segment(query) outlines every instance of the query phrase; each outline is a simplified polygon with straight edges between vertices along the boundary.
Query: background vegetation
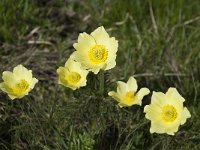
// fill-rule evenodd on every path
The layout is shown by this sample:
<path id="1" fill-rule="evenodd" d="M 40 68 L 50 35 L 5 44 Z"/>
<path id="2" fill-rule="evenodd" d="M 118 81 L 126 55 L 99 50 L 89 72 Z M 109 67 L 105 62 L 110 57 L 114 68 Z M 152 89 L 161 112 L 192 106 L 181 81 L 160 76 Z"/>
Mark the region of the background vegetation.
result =
<path id="1" fill-rule="evenodd" d="M 0 149 L 29 150 L 88 150 L 92 149 L 99 150 L 172 149 L 200 149 L 200 102 L 200 41 L 200 0 L 194 0 L 122 0 L 27 0 L 0 0 L 0 72 L 10 70 L 18 64 L 22 64 L 29 68 L 40 81 L 30 95 L 25 97 L 21 100 L 11 101 L 6 94 L 0 91 Z M 149 134 L 150 122 L 144 118 L 143 107 L 150 102 L 151 94 L 144 99 L 142 107 L 136 106 L 120 109 L 115 101 L 108 97 L 107 92 L 115 89 L 117 80 L 127 81 L 130 75 L 135 75 L 140 87 L 147 86 L 150 90 L 166 92 L 169 86 L 176 87 L 186 100 L 185 104 L 193 116 L 181 127 L 175 136 Z M 63 65 L 69 56 L 74 50 L 72 46 L 77 39 L 79 33 L 85 31 L 89 33 L 102 24 L 110 34 L 119 40 L 119 48 L 116 67 L 110 71 L 102 72 L 105 80 L 100 82 L 101 77 L 89 74 L 87 86 L 76 91 L 71 90 L 58 85 L 56 71 L 59 65 Z"/>

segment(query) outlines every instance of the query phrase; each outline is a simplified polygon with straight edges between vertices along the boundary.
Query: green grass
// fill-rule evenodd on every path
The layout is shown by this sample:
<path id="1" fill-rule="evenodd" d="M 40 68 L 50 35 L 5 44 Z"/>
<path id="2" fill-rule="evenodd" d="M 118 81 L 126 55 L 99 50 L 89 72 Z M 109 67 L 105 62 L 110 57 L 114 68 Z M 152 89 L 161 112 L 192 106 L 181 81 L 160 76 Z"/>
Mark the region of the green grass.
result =
<path id="1" fill-rule="evenodd" d="M 102 150 L 167 149 L 200 149 L 200 102 L 200 49 L 200 0 L 191 1 L 183 0 L 142 0 L 71 0 L 67 1 L 61 0 L 56 1 L 52 0 L 0 0 L 0 74 L 5 70 L 10 70 L 18 64 L 22 64 L 29 68 L 40 81 L 30 95 L 18 101 L 11 101 L 6 94 L 0 91 L 0 149 L 4 149 L 59 150 L 67 149 L 72 150 L 87 150 L 91 149 Z M 150 103 L 151 94 L 144 99 L 142 107 L 136 106 L 120 109 L 115 101 L 106 94 L 110 91 L 115 89 L 117 80 L 127 81 L 130 75 L 135 75 L 140 87 L 146 86 L 152 91 L 160 91 L 165 92 L 170 87 L 176 87 L 186 100 L 185 104 L 193 116 L 184 124 L 174 136 L 149 134 L 150 123 L 144 116 L 143 109 L 145 105 Z M 72 46 L 80 32 L 91 32 L 102 24 L 110 34 L 119 40 L 119 47 L 116 68 L 102 73 L 105 80 L 101 82 L 101 75 L 89 74 L 87 86 L 79 90 L 73 91 L 57 84 L 56 68 L 63 64 L 74 50 Z"/>

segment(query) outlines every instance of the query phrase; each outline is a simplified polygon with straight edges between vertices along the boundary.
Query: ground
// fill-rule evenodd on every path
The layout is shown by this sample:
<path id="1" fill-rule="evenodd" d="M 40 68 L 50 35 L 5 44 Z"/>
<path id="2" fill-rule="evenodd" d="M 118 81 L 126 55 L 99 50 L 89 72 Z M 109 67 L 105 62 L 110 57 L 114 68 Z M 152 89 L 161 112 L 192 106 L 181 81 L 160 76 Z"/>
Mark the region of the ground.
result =
<path id="1" fill-rule="evenodd" d="M 22 64 L 33 71 L 34 75 L 40 80 L 33 91 L 27 96 L 20 100 L 11 101 L 7 95 L 1 91 L 0 96 L 0 149 L 35 150 L 41 149 L 48 150 L 52 149 L 87 150 L 91 149 L 100 150 L 168 149 L 200 149 L 200 102 L 200 41 L 200 0 L 191 1 L 185 0 L 145 0 L 141 1 L 137 0 L 37 0 L 33 1 L 27 0 L 0 0 L 0 80 L 3 71 L 10 70 L 18 64 Z M 103 71 L 97 75 L 89 73 L 87 86 L 78 90 L 74 91 L 57 84 L 57 78 L 56 69 L 64 64 L 70 55 L 74 51 L 73 44 L 77 39 L 79 32 L 91 32 L 102 24 L 110 35 L 115 37 L 119 42 L 119 49 L 117 53 L 116 67 L 108 71 Z M 169 87 L 175 87 L 185 99 L 184 105 L 188 108 L 192 116 L 185 124 L 181 126 L 175 136 L 171 136 L 164 134 L 149 134 L 150 122 L 144 116 L 143 109 L 145 105 L 150 103 L 152 91 L 166 92 Z M 126 108 L 120 108 L 117 104 L 107 93 L 116 89 L 116 80 L 127 81 L 133 74 L 137 80 L 139 87 L 148 87 L 151 91 L 150 95 L 146 96 L 141 107 L 136 105 Z"/>

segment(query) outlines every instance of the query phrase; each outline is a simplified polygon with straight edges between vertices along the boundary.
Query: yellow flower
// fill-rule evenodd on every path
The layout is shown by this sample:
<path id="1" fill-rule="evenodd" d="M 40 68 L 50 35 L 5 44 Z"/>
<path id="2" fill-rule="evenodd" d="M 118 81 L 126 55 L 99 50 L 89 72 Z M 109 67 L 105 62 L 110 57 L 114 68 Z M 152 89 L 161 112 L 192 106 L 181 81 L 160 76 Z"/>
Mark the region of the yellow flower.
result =
<path id="1" fill-rule="evenodd" d="M 108 33 L 105 30 L 103 26 L 99 27 L 89 35 L 90 34 L 85 33 L 85 32 L 80 34 L 78 38 L 78 43 L 76 43 L 73 45 L 76 50 L 72 55 L 71 57 L 78 62 L 80 62 L 86 70 L 87 69 L 88 69 L 96 74 L 98 73 L 100 69 L 107 70 L 108 70 L 115 67 L 116 63 L 115 58 L 116 60 L 116 53 L 118 49 L 118 41 L 113 37 L 109 37 Z"/>
<path id="2" fill-rule="evenodd" d="M 190 113 L 186 107 L 183 107 L 183 103 L 185 100 L 178 92 L 176 89 L 177 88 L 169 88 L 165 95 L 163 92 L 153 92 L 153 94 L 151 100 L 151 104 L 146 106 L 145 105 L 144 112 L 146 113 L 145 117 L 150 120 L 151 120 L 151 125 L 150 132 L 152 133 L 156 132 L 157 133 L 166 133 L 170 135 L 174 135 L 174 133 L 178 131 L 179 126 L 184 124 L 186 121 L 186 119 L 191 117 Z"/>
<path id="3" fill-rule="evenodd" d="M 117 92 L 112 91 L 107 94 L 112 97 L 120 103 L 118 104 L 120 107 L 124 107 L 131 106 L 135 104 L 136 105 L 140 105 L 142 104 L 142 100 L 144 96 L 149 94 L 150 93 L 149 89 L 145 88 L 142 88 L 137 92 L 138 87 L 137 82 L 134 77 L 130 77 L 127 83 L 121 82 L 123 81 L 118 81 L 117 84 L 118 84 L 117 88 Z"/>
<path id="4" fill-rule="evenodd" d="M 32 71 L 27 69 L 23 66 L 21 65 L 17 65 L 13 70 L 13 72 L 8 71 L 4 71 L 2 77 L 2 78 L 4 82 L 0 83 L 0 89 L 8 94 L 8 95 L 12 100 L 16 98 L 21 98 L 28 94 L 34 87 L 35 85 L 38 81 L 37 79 L 32 77 Z"/>
<path id="5" fill-rule="evenodd" d="M 59 67 L 57 70 L 57 74 L 58 72 L 59 78 L 58 83 L 65 86 L 70 88 L 74 90 L 80 87 L 81 87 L 85 86 L 87 81 L 86 79 L 88 72 L 87 70 L 83 69 L 82 68 L 80 63 L 78 62 L 76 62 L 70 58 L 69 58 L 65 64 L 65 67 Z"/>

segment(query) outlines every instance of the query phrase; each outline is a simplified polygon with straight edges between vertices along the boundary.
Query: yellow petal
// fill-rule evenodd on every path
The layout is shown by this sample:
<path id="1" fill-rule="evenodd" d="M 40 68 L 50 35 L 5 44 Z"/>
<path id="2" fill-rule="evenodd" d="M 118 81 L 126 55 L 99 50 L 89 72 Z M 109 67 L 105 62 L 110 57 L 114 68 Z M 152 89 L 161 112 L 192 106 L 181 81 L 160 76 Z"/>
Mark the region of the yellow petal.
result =
<path id="1" fill-rule="evenodd" d="M 138 91 L 137 96 L 137 98 L 140 102 L 142 100 L 144 96 L 148 95 L 150 92 L 151 91 L 147 88 L 142 88 Z"/>
<path id="2" fill-rule="evenodd" d="M 30 82 L 32 78 L 32 72 L 33 71 L 29 70 L 22 65 L 20 65 L 16 66 L 13 70 L 13 73 L 16 79 L 19 80 L 23 79 L 27 81 L 28 82 Z"/>
<path id="3" fill-rule="evenodd" d="M 85 56 L 87 55 L 78 51 L 75 51 L 75 53 L 74 51 L 70 57 L 70 59 L 72 59 L 76 61 L 77 62 L 81 63 L 83 68 L 86 69 L 90 69 L 88 70 L 94 69 L 94 71 L 97 67 L 99 73 L 100 68 L 98 68 L 98 67 L 93 65 L 93 64 L 89 62 L 88 56 Z"/>
<path id="4" fill-rule="evenodd" d="M 57 72 L 60 78 L 65 78 L 66 74 L 68 74 L 69 71 L 68 68 L 64 67 L 59 67 L 57 70 Z"/>
<path id="5" fill-rule="evenodd" d="M 187 108 L 185 107 L 184 107 L 181 118 L 181 125 L 183 125 L 186 121 L 187 119 L 191 117 L 191 115 Z"/>
<path id="6" fill-rule="evenodd" d="M 69 72 L 78 72 L 84 76 L 86 76 L 88 73 L 88 71 L 83 68 L 80 63 L 75 61 L 70 57 L 65 64 L 65 67 L 68 68 Z"/>
<path id="7" fill-rule="evenodd" d="M 146 113 L 145 117 L 150 120 L 152 121 L 156 121 L 161 120 L 161 116 L 159 114 L 163 113 L 161 111 L 161 107 L 158 106 L 154 104 L 149 104 L 151 105 L 146 105 L 144 108 L 144 112 Z"/>
<path id="8" fill-rule="evenodd" d="M 161 107 L 162 106 L 166 104 L 167 102 L 165 94 L 161 92 L 153 92 L 151 99 L 151 103 L 154 104 L 156 104 Z"/>
<path id="9" fill-rule="evenodd" d="M 71 58 L 70 58 L 66 61 L 65 66 L 66 67 L 70 69 L 69 71 L 72 69 L 76 70 L 77 69 L 81 68 L 81 64 L 75 61 Z"/>
<path id="10" fill-rule="evenodd" d="M 81 33 L 78 38 L 78 43 L 75 43 L 73 46 L 76 50 L 81 52 L 85 51 L 86 52 L 92 48 L 90 47 L 93 47 L 96 43 L 93 37 L 90 35 L 86 33 Z"/>
<path id="11" fill-rule="evenodd" d="M 172 105 L 175 106 L 178 112 L 182 112 L 183 108 L 183 103 L 185 100 L 178 92 L 176 89 L 177 88 L 169 88 L 167 92 L 166 91 L 166 95 L 167 103 Z"/>
<path id="12" fill-rule="evenodd" d="M 115 100 L 119 102 L 120 100 L 120 96 L 118 95 L 119 94 L 113 91 L 111 91 L 107 94 L 110 96 L 115 99 Z"/>
<path id="13" fill-rule="evenodd" d="M 166 93 L 166 97 L 170 100 L 175 101 L 173 100 L 179 101 L 183 103 L 185 100 L 178 92 L 176 88 L 171 88 L 173 87 L 169 88 L 167 92 Z"/>
<path id="14" fill-rule="evenodd" d="M 161 123 L 158 119 L 158 121 L 153 121 L 151 122 L 150 133 L 159 133 L 160 134 L 165 133 L 165 129 L 163 128 L 162 121 Z"/>
<path id="15" fill-rule="evenodd" d="M 3 74 L 2 79 L 4 80 L 5 84 L 6 84 L 10 86 L 12 86 L 16 84 L 17 82 L 16 78 L 15 77 L 12 72 L 8 71 L 4 71 Z"/>
<path id="16" fill-rule="evenodd" d="M 101 45 L 104 45 L 108 51 L 108 55 L 107 62 L 109 62 L 114 59 L 114 61 L 116 57 L 116 53 L 118 49 L 118 41 L 114 39 L 116 38 L 113 37 L 111 38 L 104 39 L 104 40 Z"/>
<path id="17" fill-rule="evenodd" d="M 138 88 L 137 82 L 134 77 L 130 77 L 128 81 L 127 82 L 128 89 L 131 91 L 136 92 Z M 142 93 L 141 92 L 143 92 L 146 96 L 148 93 L 146 94 L 144 93 L 148 91 L 143 90 L 140 92 L 140 96 L 142 96 Z M 142 98 L 143 98 L 144 97 L 142 97 Z"/>
<path id="18" fill-rule="evenodd" d="M 65 85 L 63 86 L 67 85 L 67 81 L 65 79 L 66 75 L 70 72 L 69 71 L 66 67 L 59 67 L 57 70 L 58 76 L 59 74 L 58 84 Z"/>
<path id="19" fill-rule="evenodd" d="M 121 95 L 125 95 L 127 91 L 127 88 L 126 83 L 122 82 L 123 81 L 118 81 L 117 84 L 117 93 L 119 93 Z"/>
<path id="20" fill-rule="evenodd" d="M 106 47 L 106 48 L 110 49 L 108 50 L 114 53 L 116 53 L 118 49 L 118 41 L 113 37 L 111 38 L 106 39 L 104 44 Z"/>
<path id="21" fill-rule="evenodd" d="M 152 121 L 151 124 L 150 133 L 157 133 L 161 134 L 166 133 L 170 135 L 174 135 L 174 133 L 178 131 L 179 124 L 174 124 L 176 123 L 170 124 L 166 124 L 161 121 L 162 120 L 158 120 L 156 121 Z"/>
<path id="22" fill-rule="evenodd" d="M 0 83 L 0 88 L 3 92 L 10 93 L 12 92 L 12 88 L 11 90 L 5 83 Z"/>
<path id="23" fill-rule="evenodd" d="M 116 55 L 114 53 L 114 57 L 113 55 L 112 60 L 110 58 L 106 63 L 106 65 L 105 70 L 109 70 L 115 67 L 116 65 Z"/>
<path id="24" fill-rule="evenodd" d="M 31 84 L 30 85 L 30 89 L 33 89 L 36 83 L 38 83 L 38 80 L 36 78 L 32 78 Z"/>
<path id="25" fill-rule="evenodd" d="M 174 122 L 176 123 L 173 123 L 165 127 L 165 132 L 170 135 L 173 135 L 178 131 L 180 123 L 178 122 Z"/>
<path id="26" fill-rule="evenodd" d="M 99 27 L 91 33 L 92 37 L 94 38 L 98 45 L 99 44 L 105 45 L 106 40 L 109 39 L 109 35 L 108 34 L 105 30 L 103 26 L 102 26 L 100 27 Z"/>

